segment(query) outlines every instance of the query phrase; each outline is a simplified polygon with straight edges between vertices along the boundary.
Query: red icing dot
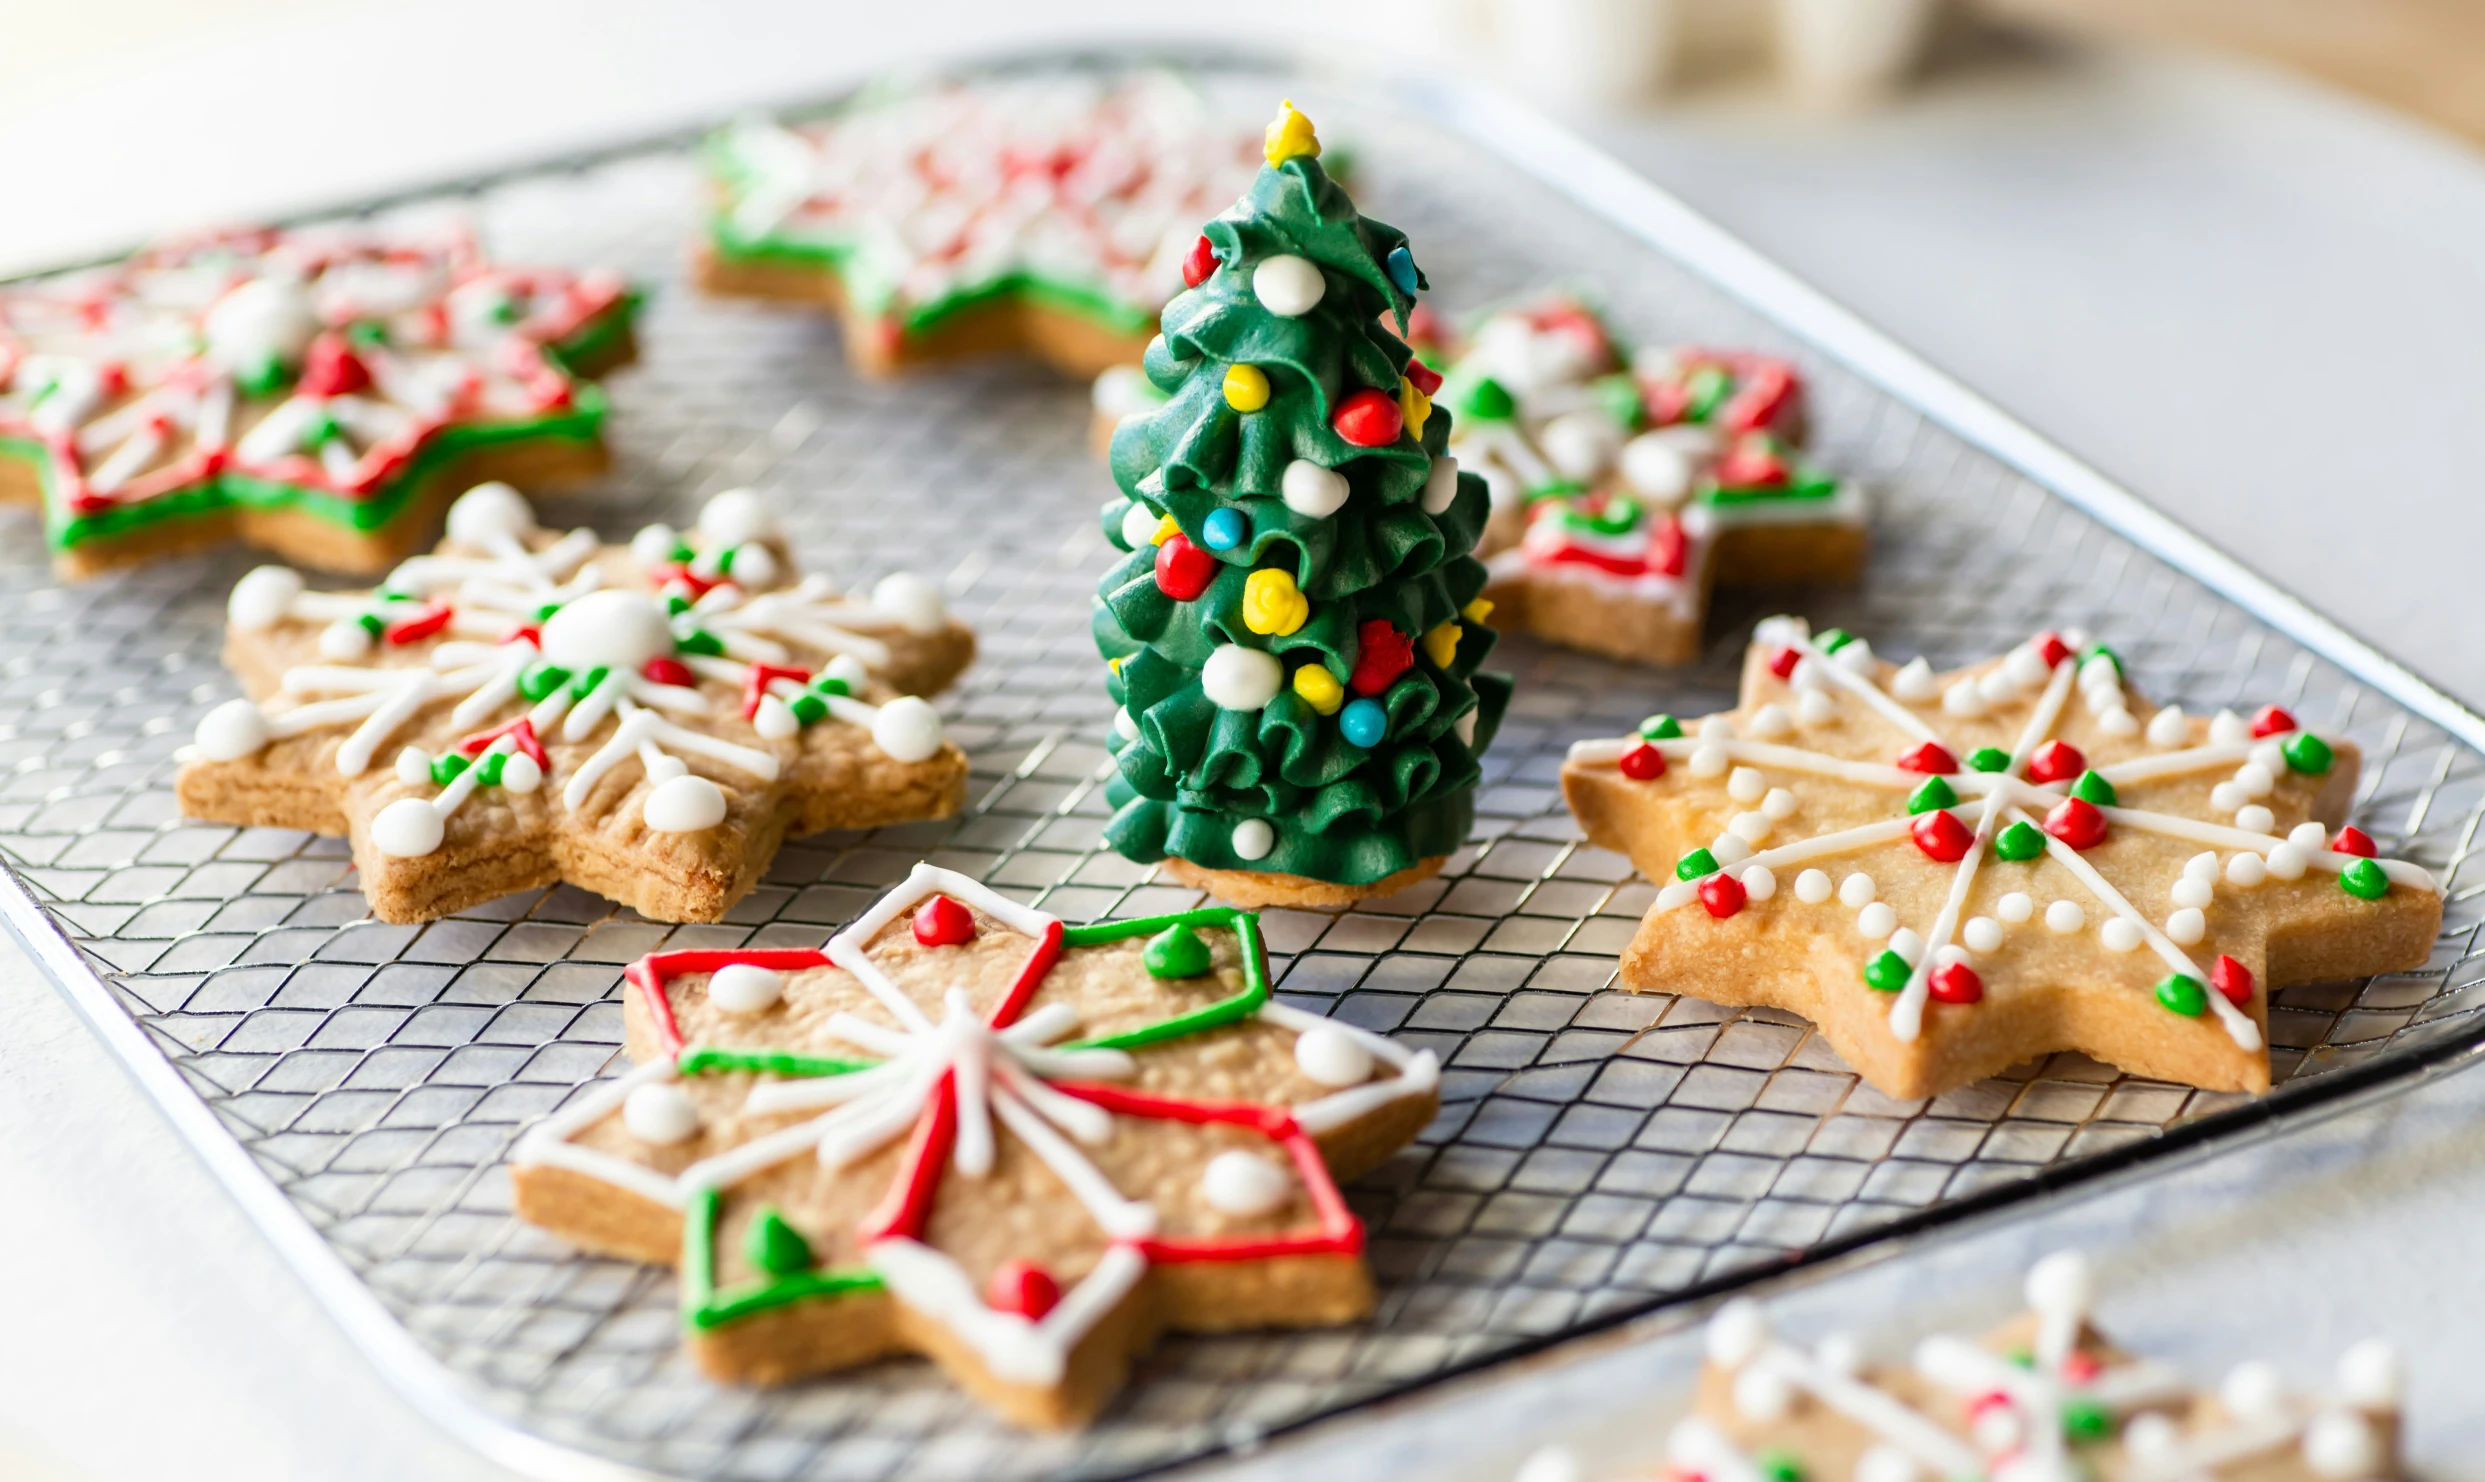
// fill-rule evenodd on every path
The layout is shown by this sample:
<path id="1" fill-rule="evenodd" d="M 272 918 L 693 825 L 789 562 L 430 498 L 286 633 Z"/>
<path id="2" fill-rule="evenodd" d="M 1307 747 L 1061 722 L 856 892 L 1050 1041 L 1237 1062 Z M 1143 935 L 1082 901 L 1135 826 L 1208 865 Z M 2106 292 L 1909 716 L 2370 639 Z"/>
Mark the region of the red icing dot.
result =
<path id="1" fill-rule="evenodd" d="M 2057 633 L 2047 630 L 2036 635 L 2032 641 L 2032 646 L 2049 670 L 2071 656 L 2073 652 Z"/>
<path id="2" fill-rule="evenodd" d="M 2097 807 L 2080 798 L 2069 798 L 2049 811 L 2044 821 L 2045 831 L 2075 850 L 2085 850 L 2104 840 L 2108 829 L 2107 819 Z"/>
<path id="3" fill-rule="evenodd" d="M 1954 754 L 1937 742 L 1927 741 L 1902 754 L 1894 764 L 1903 770 L 1931 775 L 1955 774 L 1960 768 Z"/>
<path id="4" fill-rule="evenodd" d="M 1378 389 L 1364 388 L 1351 393 L 1337 408 L 1332 419 L 1333 430 L 1347 443 L 1360 447 L 1385 447 L 1397 441 L 1403 429 L 1403 414 L 1395 397 Z"/>
<path id="5" fill-rule="evenodd" d="M 912 931 L 919 944 L 935 947 L 963 945 L 973 940 L 975 933 L 973 917 L 966 907 L 946 895 L 935 895 L 920 905 L 913 918 Z"/>
<path id="6" fill-rule="evenodd" d="M 1031 1321 L 1039 1321 L 1057 1305 L 1061 1295 L 1058 1281 L 1039 1264 L 1025 1260 L 1011 1260 L 996 1268 L 988 1284 L 987 1302 L 993 1310 L 1022 1316 Z"/>
<path id="7" fill-rule="evenodd" d="M 1440 373 L 1419 360 L 1410 360 L 1403 372 L 1406 379 L 1423 395 L 1430 397 L 1437 393 L 1443 379 Z"/>
<path id="8" fill-rule="evenodd" d="M 2031 755 L 2026 768 L 2027 779 L 2040 784 L 2050 784 L 2076 778 L 2087 769 L 2086 759 L 2078 749 L 2061 740 L 2049 740 L 2038 747 Z"/>
<path id="9" fill-rule="evenodd" d="M 1193 601 L 1204 593 L 1213 579 L 1218 564 L 1213 556 L 1195 546 L 1183 535 L 1175 534 L 1158 546 L 1154 564 L 1154 580 L 1162 592 L 1177 601 Z"/>
<path id="10" fill-rule="evenodd" d="M 1213 274 L 1219 264 L 1209 238 L 1202 233 L 1195 241 L 1183 262 L 1182 275 L 1186 286 L 1195 288 Z"/>
<path id="11" fill-rule="evenodd" d="M 2102 1374 L 2104 1366 L 2095 1355 L 2084 1352 L 2075 1352 L 2065 1356 L 2062 1362 L 2060 1371 L 2066 1380 L 2074 1384 L 2087 1384 Z"/>
<path id="12" fill-rule="evenodd" d="M 1792 646 L 1783 646 L 1770 658 L 1769 667 L 1773 675 L 1782 681 L 1788 679 L 1801 659 L 1800 651 Z"/>
<path id="13" fill-rule="evenodd" d="M 1747 898 L 1745 889 L 1739 880 L 1721 870 L 1703 879 L 1698 888 L 1699 896 L 1704 907 L 1712 916 L 1721 919 L 1733 916 L 1743 908 Z"/>
<path id="14" fill-rule="evenodd" d="M 313 340 L 305 356 L 304 367 L 296 388 L 300 395 L 323 398 L 345 395 L 362 390 L 371 384 L 367 369 L 342 336 L 326 332 Z"/>
<path id="15" fill-rule="evenodd" d="M 1972 1004 L 1982 1000 L 1984 989 L 1980 976 L 1966 964 L 1954 962 L 1937 967 L 1928 977 L 1928 989 L 1931 997 L 1940 1002 L 1958 1004 Z"/>
<path id="16" fill-rule="evenodd" d="M 1910 830 L 1915 843 L 1922 852 L 1937 862 L 1953 863 L 1963 858 L 1973 841 L 1973 835 L 1957 817 L 1945 809 L 1937 809 L 1916 816 Z"/>
<path id="17" fill-rule="evenodd" d="M 2254 977 L 2245 966 L 2229 955 L 2220 955 L 2213 964 L 2210 975 L 2210 986 L 2238 1007 L 2247 1006 L 2251 1001 L 2254 985 Z"/>
<path id="18" fill-rule="evenodd" d="M 1370 696 L 1382 693 L 1413 665 L 1413 646 L 1411 637 L 1398 631 L 1384 619 L 1369 619 L 1360 624 L 1358 629 L 1359 651 L 1350 676 L 1350 687 L 1357 695 Z"/>
<path id="19" fill-rule="evenodd" d="M 697 678 L 690 669 L 676 658 L 660 656 L 648 660 L 641 667 L 641 675 L 653 683 L 673 686 L 694 687 Z"/>
<path id="20" fill-rule="evenodd" d="M 1784 461 L 1765 437 L 1750 437 L 1737 442 L 1718 461 L 1715 472 L 1716 483 L 1725 488 L 1767 488 L 1781 486 L 1788 482 L 1789 474 Z"/>
<path id="21" fill-rule="evenodd" d="M 2299 728 L 2296 720 L 2289 712 L 2275 705 L 2263 707 L 2253 715 L 2250 728 L 2252 736 L 2257 739 L 2273 735 L 2293 732 Z"/>
<path id="22" fill-rule="evenodd" d="M 1667 763 L 1660 748 L 1643 740 L 1624 752 L 1618 760 L 1619 769 L 1626 778 L 1638 781 L 1652 780 L 1666 775 Z"/>
<path id="23" fill-rule="evenodd" d="M 2341 829 L 2330 845 L 2335 852 L 2366 858 L 2375 858 L 2377 851 L 2375 843 L 2367 834 L 2351 825 Z"/>

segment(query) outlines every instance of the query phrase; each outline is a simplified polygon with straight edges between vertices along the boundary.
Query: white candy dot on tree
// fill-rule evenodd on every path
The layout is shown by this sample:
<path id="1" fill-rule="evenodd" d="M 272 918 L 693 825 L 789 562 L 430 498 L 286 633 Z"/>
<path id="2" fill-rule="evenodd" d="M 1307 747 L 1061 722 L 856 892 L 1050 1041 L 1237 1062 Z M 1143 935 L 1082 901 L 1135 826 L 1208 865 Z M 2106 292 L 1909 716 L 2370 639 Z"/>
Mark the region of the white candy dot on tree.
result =
<path id="1" fill-rule="evenodd" d="M 2248 804 L 2236 811 L 2235 826 L 2248 832 L 2267 834 L 2275 829 L 2275 816 L 2272 810 L 2261 804 Z"/>
<path id="2" fill-rule="evenodd" d="M 1159 523 L 1159 516 L 1137 501 L 1133 501 L 1122 518 L 1121 533 L 1124 544 L 1134 552 L 1150 550 L 1152 537 Z"/>
<path id="3" fill-rule="evenodd" d="M 1265 857 L 1274 849 L 1275 833 L 1273 827 L 1265 819 L 1247 818 L 1236 824 L 1230 839 L 1231 846 L 1236 856 L 1247 861 L 1256 861 Z"/>
<path id="4" fill-rule="evenodd" d="M 1996 913 L 2002 921 L 2009 923 L 2024 923 L 2033 917 L 2033 898 L 2022 892 L 2009 892 L 1996 901 Z"/>
<path id="5" fill-rule="evenodd" d="M 893 616 L 909 631 L 921 634 L 938 633 L 947 625 L 947 604 L 936 586 L 912 572 L 895 572 L 884 577 L 872 588 L 871 605 L 875 610 Z"/>
<path id="6" fill-rule="evenodd" d="M 553 663 L 580 673 L 596 666 L 635 671 L 650 659 L 671 654 L 675 643 L 666 613 L 654 598 L 642 592 L 616 589 L 591 591 L 565 604 L 542 624 L 543 653 Z"/>
<path id="7" fill-rule="evenodd" d="M 194 733 L 194 741 L 201 755 L 209 761 L 233 761 L 257 754 L 271 739 L 264 714 L 254 702 L 242 697 L 221 703 L 202 717 Z"/>
<path id="8" fill-rule="evenodd" d="M 782 997 L 784 981 L 780 973 L 748 963 L 736 963 L 719 968 L 709 979 L 708 1000 L 727 1013 L 749 1014 L 763 1011 L 777 1004 Z"/>
<path id="9" fill-rule="evenodd" d="M 1989 954 L 1999 950 L 2004 940 L 2004 934 L 2000 923 L 1991 918 L 1979 916 L 1968 920 L 1962 930 L 1962 939 L 1969 950 L 1981 954 Z"/>
<path id="10" fill-rule="evenodd" d="M 1669 507 L 1681 503 L 1690 494 L 1695 473 L 1690 459 L 1671 441 L 1655 433 L 1644 433 L 1625 443 L 1618 458 L 1622 477 L 1633 491 L 1652 504 Z"/>
<path id="11" fill-rule="evenodd" d="M 1940 688 L 1928 661 L 1919 655 L 1899 669 L 1892 679 L 1890 691 L 1894 697 L 1909 703 L 1925 703 L 1935 698 Z"/>
<path id="12" fill-rule="evenodd" d="M 1773 897 L 1776 887 L 1775 875 L 1767 867 L 1755 865 L 1745 871 L 1741 878 L 1748 900 L 1761 903 Z"/>
<path id="13" fill-rule="evenodd" d="M 1438 517 L 1446 513 L 1454 502 L 1458 489 L 1458 460 L 1453 456 L 1445 454 L 1433 458 L 1420 502 L 1425 514 Z"/>
<path id="14" fill-rule="evenodd" d="M 756 492 L 747 488 L 735 488 L 716 495 L 703 506 L 698 519 L 698 531 L 710 546 L 723 549 L 774 537 L 779 532 L 776 519 Z"/>
<path id="15" fill-rule="evenodd" d="M 447 535 L 453 540 L 469 546 L 485 546 L 499 540 L 521 538 L 539 528 L 532 507 L 518 491 L 506 482 L 494 481 L 473 486 L 453 503 L 447 515 Z"/>
<path id="16" fill-rule="evenodd" d="M 1201 669 L 1201 685 L 1209 700 L 1224 710 L 1257 711 L 1271 702 L 1283 689 L 1285 674 L 1283 665 L 1271 654 L 1239 644 L 1224 644 L 1213 650 Z"/>
<path id="17" fill-rule="evenodd" d="M 429 800 L 409 797 L 391 802 L 373 818 L 369 832 L 370 841 L 382 854 L 398 858 L 418 858 L 430 855 L 440 847 L 445 837 L 445 821 Z"/>
<path id="18" fill-rule="evenodd" d="M 263 565 L 251 571 L 235 585 L 228 599 L 228 621 L 234 628 L 248 632 L 264 631 L 286 616 L 293 602 L 304 590 L 303 578 L 291 568 L 273 565 Z"/>
<path id="19" fill-rule="evenodd" d="M 1251 281 L 1254 295 L 1269 312 L 1284 317 L 1298 317 L 1315 307 L 1325 295 L 1325 280 L 1319 268 L 1306 258 L 1292 254 L 1279 254 L 1265 259 L 1254 268 Z"/>
<path id="20" fill-rule="evenodd" d="M 1222 1213 L 1246 1218 L 1271 1213 L 1286 1204 L 1292 1195 L 1293 1178 L 1265 1156 L 1235 1148 L 1213 1156 L 1201 1175 L 1201 1196 L 1211 1207 Z"/>
<path id="21" fill-rule="evenodd" d="M 1334 514 L 1347 502 L 1351 487 L 1343 474 L 1308 460 L 1296 459 L 1289 463 L 1281 478 L 1281 494 L 1288 509 L 1296 514 L 1314 518 L 1325 518 Z"/>
<path id="22" fill-rule="evenodd" d="M 1839 888 L 1839 897 L 1842 903 L 1850 908 L 1859 910 L 1875 901 L 1877 894 L 1877 885 L 1869 875 L 1859 871 L 1846 876 Z"/>
<path id="23" fill-rule="evenodd" d="M 723 822 L 727 814 L 727 801 L 722 791 L 711 779 L 685 774 L 662 781 L 648 795 L 643 805 L 643 817 L 649 830 L 677 834 L 705 831 Z"/>
<path id="24" fill-rule="evenodd" d="M 944 732 L 937 711 L 927 702 L 917 697 L 898 697 L 881 706 L 871 728 L 874 743 L 886 754 L 899 761 L 910 763 L 925 761 L 938 752 L 944 741 Z"/>
<path id="25" fill-rule="evenodd" d="M 2264 882 L 2268 874 L 2266 861 L 2258 853 L 2247 850 L 2239 852 L 2228 860 L 2225 871 L 2226 878 L 2230 883 L 2243 888 L 2256 887 Z"/>
<path id="26" fill-rule="evenodd" d="M 1298 1036 L 1293 1050 L 1298 1068 L 1311 1080 L 1325 1087 L 1344 1088 L 1362 1084 L 1371 1077 L 1373 1058 L 1368 1048 L 1353 1035 L 1340 1026 L 1325 1024 L 1310 1028 Z"/>
<path id="27" fill-rule="evenodd" d="M 1868 904 L 1857 913 L 1856 929 L 1868 939 L 1879 940 L 1890 936 L 1897 928 L 1897 919 L 1894 909 L 1885 903 L 1875 901 Z"/>
<path id="28" fill-rule="evenodd" d="M 640 1141 L 657 1146 L 672 1146 L 687 1140 L 699 1130 L 701 1119 L 696 1105 L 682 1088 L 669 1082 L 654 1082 L 634 1088 L 623 1101 L 623 1122 L 627 1131 Z"/>
<path id="29" fill-rule="evenodd" d="M 2146 738 L 2152 745 L 2162 748 L 2179 747 L 2188 737 L 2188 726 L 2184 713 L 2179 705 L 2169 705 L 2156 712 L 2146 725 Z"/>

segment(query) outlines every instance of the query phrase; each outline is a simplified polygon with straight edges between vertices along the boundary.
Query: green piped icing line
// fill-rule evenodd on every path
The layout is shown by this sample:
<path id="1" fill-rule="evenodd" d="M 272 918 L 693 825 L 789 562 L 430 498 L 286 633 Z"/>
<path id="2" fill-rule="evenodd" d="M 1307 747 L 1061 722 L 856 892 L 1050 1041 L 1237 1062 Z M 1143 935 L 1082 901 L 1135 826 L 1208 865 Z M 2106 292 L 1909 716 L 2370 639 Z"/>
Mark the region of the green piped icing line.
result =
<path id="1" fill-rule="evenodd" d="M 775 1051 L 744 1051 L 704 1046 L 687 1049 L 677 1058 L 676 1071 L 684 1076 L 739 1072 L 772 1074 L 792 1078 L 808 1078 L 849 1074 L 874 1067 L 879 1062 L 848 1060 Z"/>
<path id="2" fill-rule="evenodd" d="M 1238 940 L 1244 986 L 1237 994 L 1175 1018 L 1116 1034 L 1063 1046 L 1067 1049 L 1136 1049 L 1235 1023 L 1254 1014 L 1270 998 L 1266 957 L 1255 914 L 1234 908 L 1210 907 L 1181 913 L 1128 921 L 1112 921 L 1064 928 L 1064 948 L 1102 944 L 1156 934 L 1175 926 L 1230 930 Z"/>
<path id="3" fill-rule="evenodd" d="M 729 1290 L 718 1289 L 716 1234 L 722 1200 L 718 1190 L 704 1189 L 693 1195 L 684 1219 L 683 1314 L 688 1327 L 706 1332 L 737 1320 L 815 1299 L 839 1298 L 883 1291 L 882 1278 L 867 1269 L 811 1270 L 767 1279 Z"/>
<path id="4" fill-rule="evenodd" d="M 921 304 L 901 303 L 893 290 L 861 282 L 853 267 L 858 250 L 853 244 L 792 239 L 770 235 L 751 236 L 737 232 L 724 216 L 711 216 L 708 231 L 711 248 L 721 260 L 798 267 L 837 274 L 856 301 L 857 310 L 871 317 L 894 320 L 906 336 L 926 335 L 948 319 L 1000 298 L 1015 297 L 1093 321 L 1120 334 L 1142 334 L 1154 327 L 1156 310 L 1118 297 L 1096 286 L 1029 271 L 1013 272 L 953 291 Z"/>

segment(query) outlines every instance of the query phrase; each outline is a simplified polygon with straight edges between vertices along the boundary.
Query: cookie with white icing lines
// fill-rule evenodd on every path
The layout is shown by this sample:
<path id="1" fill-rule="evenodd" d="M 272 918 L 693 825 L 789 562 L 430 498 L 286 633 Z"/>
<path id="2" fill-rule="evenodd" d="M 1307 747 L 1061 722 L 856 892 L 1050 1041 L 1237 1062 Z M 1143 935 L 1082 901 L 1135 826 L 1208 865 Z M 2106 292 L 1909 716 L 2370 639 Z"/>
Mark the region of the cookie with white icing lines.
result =
<path id="1" fill-rule="evenodd" d="M 347 837 L 372 913 L 392 923 L 434 919 L 516 891 L 565 880 L 663 921 L 714 921 L 752 888 L 786 836 L 950 815 L 962 804 L 967 764 L 922 694 L 943 689 L 974 657 L 973 633 L 949 617 L 939 591 L 911 574 L 886 577 L 865 601 L 840 597 L 823 577 L 801 577 L 771 515 L 748 490 L 717 495 L 689 533 L 651 525 L 625 546 L 606 546 L 590 530 L 544 531 L 515 489 L 487 483 L 459 498 L 439 552 L 400 564 L 375 591 L 315 592 L 290 568 L 259 567 L 233 589 L 225 659 L 247 692 L 203 717 L 176 782 L 185 816 L 242 826 L 294 828 Z"/>
<path id="2" fill-rule="evenodd" d="M 1428 1123 L 1439 1105 L 1434 1056 L 1273 1002 L 1255 916 L 1227 908 L 1071 927 L 949 871 L 924 865 L 821 950 L 762 949 L 660 953 L 631 968 L 624 1039 L 636 1068 L 533 1128 L 513 1153 L 517 1214 L 591 1250 L 682 1266 L 686 1339 L 703 1371 L 728 1382 L 775 1384 L 896 1354 L 921 1353 L 1014 1422 L 1052 1428 L 1091 1417 L 1158 1333 L 1345 1323 L 1372 1306 L 1361 1227 L 1336 1184 L 1384 1160 Z"/>
<path id="3" fill-rule="evenodd" d="M 2218 1090 L 2265 1091 L 2271 1082 L 2264 1028 L 2272 989 L 2416 968 L 2426 962 L 2442 917 L 2441 888 L 2423 867 L 2377 856 L 2373 840 L 2346 824 L 2360 759 L 2353 742 L 2307 730 L 2279 706 L 2202 718 L 2152 704 L 2126 683 L 2114 653 L 2075 634 L 2041 633 L 2002 656 L 1949 674 L 1878 659 L 1865 639 L 1779 617 L 1755 634 L 1736 710 L 1691 723 L 1654 715 L 1635 736 L 1574 744 L 1562 771 L 1566 799 L 1594 842 L 1623 852 L 1662 889 L 1621 961 L 1623 986 L 1801 1013 L 1865 1079 L 1893 1098 L 1930 1096 L 2056 1050 L 2079 1050 L 2134 1074 Z"/>

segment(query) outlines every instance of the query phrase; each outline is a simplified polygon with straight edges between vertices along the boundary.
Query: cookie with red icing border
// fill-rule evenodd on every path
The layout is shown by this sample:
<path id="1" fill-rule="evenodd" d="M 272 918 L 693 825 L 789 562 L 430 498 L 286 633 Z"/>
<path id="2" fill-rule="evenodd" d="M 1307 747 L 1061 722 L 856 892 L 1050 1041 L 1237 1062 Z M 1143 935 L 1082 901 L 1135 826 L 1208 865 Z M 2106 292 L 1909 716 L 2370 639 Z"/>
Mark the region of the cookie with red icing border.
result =
<path id="1" fill-rule="evenodd" d="M 1997 658 L 1950 673 L 1878 659 L 1865 639 L 1781 617 L 1763 624 L 1748 655 L 1738 707 L 1690 724 L 1652 716 L 1636 736 L 1574 744 L 1562 771 L 1566 799 L 1594 842 L 1621 851 L 1663 888 L 1621 961 L 1623 986 L 1802 1013 L 1868 1081 L 1893 1098 L 1929 1096 L 2056 1050 L 2079 1050 L 2135 1074 L 2213 1089 L 2263 1091 L 2271 1082 L 2264 1028 L 2272 989 L 2416 968 L 2426 961 L 2442 920 L 2442 888 L 2420 865 L 2378 857 L 2372 839 L 2346 823 L 2360 758 L 2352 741 L 2313 733 L 2280 707 L 2207 718 L 2152 704 L 2126 683 L 2110 648 L 2044 632 Z"/>
<path id="2" fill-rule="evenodd" d="M 973 658 L 974 640 L 925 581 L 902 574 L 883 579 L 866 602 L 840 597 L 823 577 L 798 577 L 775 522 L 747 490 L 717 496 L 690 533 L 651 525 L 626 546 L 604 546 L 592 531 L 546 532 L 514 489 L 490 483 L 460 497 L 439 552 L 402 563 L 376 591 L 314 592 L 288 567 L 260 567 L 230 597 L 226 660 L 247 693 L 203 717 L 176 782 L 182 812 L 195 819 L 346 835 L 373 914 L 392 923 L 433 919 L 515 891 L 565 880 L 665 921 L 714 921 L 752 888 L 787 835 L 949 815 L 962 804 L 967 762 L 920 693 L 944 688 Z"/>
<path id="3" fill-rule="evenodd" d="M 1255 916 L 1223 908 L 1071 927 L 953 872 L 924 865 L 824 948 L 661 953 L 631 968 L 624 1037 L 636 1068 L 532 1129 L 513 1155 L 518 1215 L 591 1250 L 681 1265 L 688 1344 L 703 1370 L 727 1382 L 778 1383 L 896 1353 L 922 1353 L 1011 1420 L 1046 1427 L 1082 1423 L 1118 1389 L 1130 1360 L 1160 1333 L 1343 1323 L 1371 1308 L 1362 1229 L 1336 1182 L 1378 1164 L 1417 1133 L 1438 1109 L 1434 1056 L 1273 1002 Z"/>

